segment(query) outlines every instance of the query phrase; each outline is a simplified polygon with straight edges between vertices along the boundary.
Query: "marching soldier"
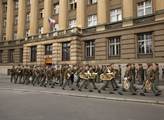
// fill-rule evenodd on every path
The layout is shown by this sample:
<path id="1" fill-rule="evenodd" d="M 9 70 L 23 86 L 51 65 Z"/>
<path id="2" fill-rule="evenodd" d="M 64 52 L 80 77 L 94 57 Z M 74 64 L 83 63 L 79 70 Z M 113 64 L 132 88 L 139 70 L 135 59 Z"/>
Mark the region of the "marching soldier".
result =
<path id="1" fill-rule="evenodd" d="M 72 90 L 74 90 L 72 86 L 73 84 L 71 80 L 72 71 L 71 67 L 68 66 L 64 73 L 64 82 L 62 88 L 64 91 L 67 84 L 71 89 Z"/>
<path id="2" fill-rule="evenodd" d="M 16 69 L 14 65 L 13 65 L 11 70 L 10 73 L 11 77 L 10 80 L 11 84 L 14 80 L 15 82 L 16 73 Z"/>
<path id="3" fill-rule="evenodd" d="M 132 79 L 132 80 L 135 85 L 136 72 L 135 64 L 132 64 L 131 67 Z"/>
<path id="4" fill-rule="evenodd" d="M 139 84 L 139 85 L 143 85 L 144 79 L 144 70 L 142 64 L 138 64 L 137 73 L 137 77 Z"/>
<path id="5" fill-rule="evenodd" d="M 129 91 L 130 91 L 132 95 L 136 95 L 136 93 L 134 85 L 133 75 L 131 67 L 131 64 L 127 64 L 127 67 L 125 73 L 124 78 L 128 78 L 127 79 L 130 83 Z"/>
<path id="6" fill-rule="evenodd" d="M 121 69 L 121 65 L 119 65 L 118 68 L 118 76 L 119 84 L 121 84 L 121 74 L 122 70 Z"/>
<path id="7" fill-rule="evenodd" d="M 155 88 L 155 73 L 153 69 L 153 65 L 150 63 L 149 65 L 148 63 L 147 76 L 147 80 L 146 80 L 143 88 L 144 88 L 142 93 L 140 93 L 141 96 L 145 96 L 145 91 L 146 93 L 148 89 L 152 91 L 155 96 L 159 96 L 160 95 L 159 91 Z"/>
<path id="8" fill-rule="evenodd" d="M 100 88 L 98 91 L 100 94 L 101 92 L 101 90 L 105 90 L 109 85 L 109 83 L 111 83 L 112 89 L 112 91 L 110 87 L 109 88 L 109 94 L 114 94 L 113 90 L 114 91 L 118 90 L 117 89 L 115 85 L 113 84 L 115 84 L 114 81 L 114 77 L 115 77 L 113 69 L 110 64 L 107 69 L 107 66 L 106 69 L 105 69 L 103 74 L 100 74 L 106 76 L 106 77 L 104 80 L 103 79 L 104 83 Z M 123 95 L 122 92 L 118 91 L 118 94 Z M 108 76 L 109 75 L 111 76 Z"/>
<path id="9" fill-rule="evenodd" d="M 159 81 L 159 74 L 160 76 L 159 69 L 159 65 L 157 63 L 153 63 L 153 68 L 155 75 L 155 79 L 154 83 L 155 85 L 155 89 L 160 92 L 162 92 L 158 89 Z"/>
<path id="10" fill-rule="evenodd" d="M 86 77 L 85 81 L 84 79 L 83 81 L 79 88 L 79 91 L 81 91 L 81 89 L 85 86 L 87 88 L 89 88 L 89 92 L 92 92 L 94 90 L 92 89 L 97 89 L 96 85 L 95 84 L 96 74 L 98 74 L 94 72 L 92 67 L 87 66 L 86 65 L 85 70 L 82 71 L 81 74 L 84 74 L 82 75 Z M 92 88 L 91 86 L 92 83 Z"/>

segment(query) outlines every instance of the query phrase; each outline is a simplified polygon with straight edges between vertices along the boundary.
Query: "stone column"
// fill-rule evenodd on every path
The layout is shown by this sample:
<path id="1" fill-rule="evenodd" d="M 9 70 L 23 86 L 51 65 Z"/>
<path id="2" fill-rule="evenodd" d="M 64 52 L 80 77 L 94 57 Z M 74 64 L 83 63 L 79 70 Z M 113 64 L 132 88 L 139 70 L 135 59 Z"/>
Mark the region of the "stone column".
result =
<path id="1" fill-rule="evenodd" d="M 108 12 L 107 13 L 108 9 L 108 4 L 109 6 L 108 0 L 98 0 L 97 3 L 97 9 L 98 23 L 99 26 L 97 27 L 97 31 L 105 30 L 105 28 L 104 24 L 107 24 L 108 20 L 108 16 L 107 18 L 108 14 L 107 16 Z"/>
<path id="2" fill-rule="evenodd" d="M 155 7 L 156 15 L 155 20 L 157 21 L 164 20 L 164 0 L 155 0 Z"/>
<path id="3" fill-rule="evenodd" d="M 61 46 L 62 48 L 61 43 L 55 42 L 54 44 L 53 42 L 53 47 L 52 56 L 52 60 L 54 64 L 59 64 L 59 63 L 61 60 L 61 55 L 62 57 L 61 52 Z"/>
<path id="4" fill-rule="evenodd" d="M 133 24 L 133 16 L 134 18 L 133 9 L 134 0 L 124 0 L 122 1 L 123 3 L 123 27 L 126 27 L 134 25 Z"/>
<path id="5" fill-rule="evenodd" d="M 19 39 L 24 38 L 25 32 L 25 26 L 26 12 L 26 6 L 25 8 L 26 4 L 26 1 L 24 0 L 19 0 L 19 4 L 18 15 L 18 29 L 17 38 Z"/>
<path id="6" fill-rule="evenodd" d="M 71 54 L 69 55 L 71 55 L 70 58 L 70 59 L 74 64 L 80 62 L 82 59 L 82 52 L 81 43 L 79 39 L 76 39 L 71 41 L 71 45 L 70 48 L 71 46 L 70 51 Z"/>
<path id="7" fill-rule="evenodd" d="M 95 49 L 96 47 L 95 52 L 95 60 L 99 61 L 99 62 L 103 60 L 107 60 L 108 57 L 107 52 L 107 48 L 108 50 L 107 45 L 107 43 L 108 39 L 106 38 L 98 38 L 100 39 L 96 39 L 95 42 Z"/>
<path id="8" fill-rule="evenodd" d="M 77 23 L 77 27 L 82 28 L 86 27 L 85 26 L 85 23 L 86 19 L 85 21 L 86 11 L 86 1 L 84 0 L 77 0 L 77 6 L 76 17 Z"/>
<path id="9" fill-rule="evenodd" d="M 31 0 L 31 6 L 30 19 L 30 35 L 36 35 L 38 32 L 38 0 Z"/>
<path id="10" fill-rule="evenodd" d="M 14 25 L 13 27 L 14 17 L 14 0 L 8 0 L 7 3 L 7 19 L 6 32 L 6 39 L 8 40 L 12 40 L 13 38 L 13 29 Z"/>
<path id="11" fill-rule="evenodd" d="M 52 0 L 44 0 L 44 16 L 43 23 L 44 33 L 46 33 L 50 32 L 50 26 L 48 20 L 49 16 L 50 18 L 52 14 Z"/>
<path id="12" fill-rule="evenodd" d="M 65 30 L 67 27 L 67 15 L 68 9 L 67 11 L 68 7 L 68 0 L 60 0 L 59 3 L 59 29 L 61 30 Z"/>
<path id="13" fill-rule="evenodd" d="M 28 64 L 30 61 L 30 47 L 26 46 L 23 46 L 23 64 Z"/>
<path id="14" fill-rule="evenodd" d="M 43 64 L 44 64 L 44 45 L 37 45 L 37 63 L 38 65 Z"/>

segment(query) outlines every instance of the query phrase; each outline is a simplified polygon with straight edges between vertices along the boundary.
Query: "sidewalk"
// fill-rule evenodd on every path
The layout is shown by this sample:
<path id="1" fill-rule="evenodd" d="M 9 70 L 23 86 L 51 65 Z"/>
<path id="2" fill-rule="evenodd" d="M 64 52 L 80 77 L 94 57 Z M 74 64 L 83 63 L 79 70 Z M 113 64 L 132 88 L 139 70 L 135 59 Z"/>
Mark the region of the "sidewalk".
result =
<path id="1" fill-rule="evenodd" d="M 11 90 L 15 91 L 30 92 L 38 94 L 38 93 L 47 94 L 64 95 L 76 97 L 94 98 L 97 99 L 105 99 L 113 101 L 113 100 L 116 101 L 133 102 L 144 103 L 153 104 L 157 104 L 164 105 L 164 94 L 163 96 L 164 90 L 164 86 L 159 86 L 160 90 L 162 90 L 162 95 L 157 97 L 153 96 L 151 93 L 146 96 L 135 95 L 131 95 L 128 93 L 122 93 L 125 95 L 119 95 L 116 91 L 115 94 L 110 94 L 106 91 L 102 91 L 102 93 L 100 94 L 96 91 L 98 90 L 94 90 L 94 92 L 87 92 L 89 91 L 84 89 L 82 92 L 78 91 L 79 90 L 72 91 L 67 88 L 66 90 L 62 90 L 61 88 L 57 86 L 54 88 L 46 88 L 37 86 L 33 87 L 32 85 L 28 85 L 14 84 L 9 82 L 9 77 L 1 77 L 0 80 L 0 90 Z"/>

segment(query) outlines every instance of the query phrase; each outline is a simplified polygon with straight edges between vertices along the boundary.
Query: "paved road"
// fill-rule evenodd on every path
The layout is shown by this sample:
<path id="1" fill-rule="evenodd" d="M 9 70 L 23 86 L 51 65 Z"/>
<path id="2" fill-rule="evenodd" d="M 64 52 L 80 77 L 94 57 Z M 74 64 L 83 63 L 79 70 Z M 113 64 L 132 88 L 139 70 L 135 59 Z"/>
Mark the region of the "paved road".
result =
<path id="1" fill-rule="evenodd" d="M 53 91 L 64 92 L 60 89 L 43 88 L 21 85 L 17 85 L 9 83 L 8 77 L 1 77 L 0 86 L 0 120 L 120 120 L 118 119 L 125 120 L 164 120 L 164 106 L 160 105 L 151 104 L 147 104 L 126 102 L 119 102 L 100 99 L 90 98 L 77 97 L 61 95 L 57 95 L 52 93 Z M 76 93 L 83 94 L 90 94 L 87 93 L 75 91 Z M 66 94 L 71 91 L 64 91 Z M 39 92 L 41 91 L 50 91 L 48 92 Z M 164 99 L 162 98 L 155 98 L 158 99 Z M 21 89 L 27 89 L 25 90 L 19 90 Z"/>
<path id="2" fill-rule="evenodd" d="M 5 90 L 1 90 L 0 93 L 0 120 L 120 120 L 118 119 L 125 120 L 163 120 L 164 116 L 164 106 L 147 104 L 130 103 L 120 102 L 115 102 L 106 100 L 82 98 L 67 96 L 62 96 L 58 95 L 50 94 L 35 92 L 27 92 L 19 91 Z"/>

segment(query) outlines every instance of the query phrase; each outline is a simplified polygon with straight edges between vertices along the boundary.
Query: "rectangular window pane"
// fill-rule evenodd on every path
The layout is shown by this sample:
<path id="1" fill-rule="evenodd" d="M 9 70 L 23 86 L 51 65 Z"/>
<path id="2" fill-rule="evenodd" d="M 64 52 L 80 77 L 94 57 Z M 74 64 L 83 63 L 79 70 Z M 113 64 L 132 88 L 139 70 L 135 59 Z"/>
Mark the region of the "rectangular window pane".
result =
<path id="1" fill-rule="evenodd" d="M 8 49 L 8 61 L 9 63 L 13 63 L 14 61 L 14 49 L 10 49 L 9 51 Z"/>
<path id="2" fill-rule="evenodd" d="M 120 8 L 115 9 L 111 10 L 110 15 L 110 22 L 117 22 L 122 20 L 122 12 Z"/>
<path id="3" fill-rule="evenodd" d="M 37 46 L 32 46 L 31 49 L 31 62 L 36 62 L 37 60 Z"/>
<path id="4" fill-rule="evenodd" d="M 115 38 L 110 38 L 109 41 L 109 55 L 110 57 L 115 56 L 120 56 L 120 37 L 113 37 Z"/>
<path id="5" fill-rule="evenodd" d="M 139 3 L 138 2 L 137 9 L 137 13 L 138 17 L 150 14 L 152 14 L 152 0 L 147 0 L 143 1 Z"/>
<path id="6" fill-rule="evenodd" d="M 95 55 L 95 42 L 96 41 L 93 40 L 85 42 L 85 54 L 86 58 L 93 58 Z"/>
<path id="7" fill-rule="evenodd" d="M 69 61 L 70 59 L 70 42 L 64 42 L 66 43 L 62 43 L 62 60 L 65 61 Z"/>
<path id="8" fill-rule="evenodd" d="M 152 54 L 152 33 L 142 33 L 138 35 L 138 50 L 139 54 Z"/>
<path id="9" fill-rule="evenodd" d="M 49 45 L 45 45 L 45 55 L 52 55 L 52 44 L 47 44 Z"/>
<path id="10" fill-rule="evenodd" d="M 97 25 L 97 15 L 92 15 L 88 16 L 88 27 L 94 26 Z"/>

